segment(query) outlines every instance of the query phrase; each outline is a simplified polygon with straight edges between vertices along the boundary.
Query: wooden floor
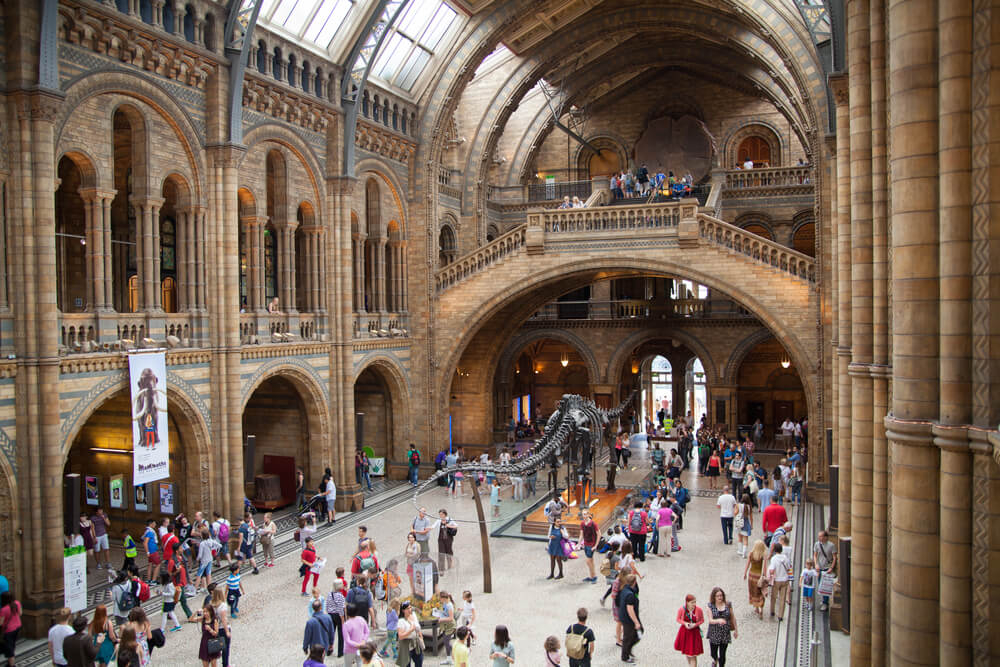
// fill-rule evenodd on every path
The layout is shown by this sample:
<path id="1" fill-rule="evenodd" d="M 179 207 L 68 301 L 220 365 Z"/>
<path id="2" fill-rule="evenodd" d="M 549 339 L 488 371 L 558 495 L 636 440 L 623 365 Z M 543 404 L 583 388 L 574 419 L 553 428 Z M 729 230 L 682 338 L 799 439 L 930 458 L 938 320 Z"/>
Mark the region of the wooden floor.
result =
<path id="1" fill-rule="evenodd" d="M 633 490 L 626 488 L 619 488 L 609 493 L 605 488 L 597 487 L 596 492 L 596 497 L 592 497 L 590 510 L 602 534 L 614 519 L 614 510 L 625 502 Z M 548 535 L 548 523 L 544 513 L 544 505 L 529 514 L 522 519 L 521 532 L 528 534 Z M 564 515 L 564 524 L 570 534 L 574 539 L 579 537 L 578 508 L 575 503 L 575 498 L 569 498 L 566 491 L 562 493 L 563 497 L 572 506 Z"/>

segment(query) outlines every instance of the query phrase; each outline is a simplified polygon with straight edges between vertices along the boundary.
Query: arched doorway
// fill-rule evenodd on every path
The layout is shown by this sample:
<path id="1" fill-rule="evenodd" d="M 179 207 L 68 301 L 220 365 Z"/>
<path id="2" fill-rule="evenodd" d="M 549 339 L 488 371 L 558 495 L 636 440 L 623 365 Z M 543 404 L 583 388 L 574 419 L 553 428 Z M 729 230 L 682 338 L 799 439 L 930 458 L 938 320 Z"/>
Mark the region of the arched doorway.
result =
<path id="1" fill-rule="evenodd" d="M 806 418 L 808 414 L 808 403 L 801 379 L 787 352 L 778 340 L 772 337 L 756 345 L 748 351 L 740 364 L 736 377 L 737 383 L 737 420 L 740 425 L 749 425 L 760 419 L 765 428 L 764 442 L 774 442 L 775 431 L 786 418 L 795 421 Z"/>
<path id="2" fill-rule="evenodd" d="M 254 436 L 252 467 L 245 477 L 258 481 L 258 476 L 276 475 L 280 484 L 280 496 L 273 498 L 277 493 L 273 481 L 263 481 L 259 490 L 255 489 L 254 500 L 278 507 L 293 502 L 294 496 L 296 467 L 304 471 L 308 488 L 314 488 L 320 479 L 323 469 L 329 462 L 313 460 L 311 442 L 316 436 L 305 400 L 295 383 L 279 374 L 266 378 L 253 392 L 244 407 L 242 422 L 244 448 L 248 446 L 248 436 Z"/>
<path id="3" fill-rule="evenodd" d="M 743 140 L 740 144 L 737 151 L 739 163 L 742 164 L 748 161 L 752 161 L 755 168 L 767 167 L 771 165 L 771 151 L 769 143 L 763 138 L 755 136 L 750 136 Z"/>
<path id="4" fill-rule="evenodd" d="M 356 424 L 361 426 L 356 436 L 358 443 L 371 448 L 374 457 L 390 459 L 396 449 L 393 439 L 393 424 L 394 416 L 391 393 L 387 381 L 381 373 L 370 366 L 364 370 L 355 382 L 354 389 L 354 403 L 356 415 Z"/>
<path id="5" fill-rule="evenodd" d="M 80 496 L 78 500 L 81 510 L 92 513 L 100 506 L 111 518 L 115 537 L 122 528 L 128 529 L 135 538 L 139 535 L 146 521 L 155 518 L 172 517 L 182 512 L 190 514 L 197 510 L 209 510 L 210 493 L 207 467 L 203 471 L 201 451 L 207 445 L 204 425 L 196 422 L 190 409 L 179 402 L 175 393 L 170 396 L 168 414 L 169 477 L 140 487 L 133 486 L 131 401 L 128 389 L 123 388 L 105 400 L 92 412 L 73 437 L 64 465 L 64 474 L 80 476 Z M 76 517 L 65 517 L 68 522 Z M 63 507 L 74 506 L 68 502 Z"/>

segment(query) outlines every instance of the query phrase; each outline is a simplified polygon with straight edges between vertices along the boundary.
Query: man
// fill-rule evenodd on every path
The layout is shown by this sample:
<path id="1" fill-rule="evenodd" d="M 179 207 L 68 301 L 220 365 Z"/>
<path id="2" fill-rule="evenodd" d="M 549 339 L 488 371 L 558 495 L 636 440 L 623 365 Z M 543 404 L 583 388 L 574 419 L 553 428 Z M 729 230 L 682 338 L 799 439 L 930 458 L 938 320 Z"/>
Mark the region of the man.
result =
<path id="1" fill-rule="evenodd" d="M 362 449 L 361 454 L 362 461 L 361 472 L 361 479 L 367 487 L 369 491 L 373 490 L 371 482 L 370 471 L 370 461 L 366 453 Z"/>
<path id="2" fill-rule="evenodd" d="M 644 562 L 645 556 L 646 537 L 648 530 L 648 515 L 643 509 L 643 502 L 637 501 L 628 516 L 628 524 L 629 540 L 632 545 L 634 558 Z"/>
<path id="3" fill-rule="evenodd" d="M 829 540 L 828 534 L 824 529 L 817 534 L 817 540 L 814 544 L 813 549 L 813 558 L 816 569 L 820 574 L 825 573 L 834 573 L 837 564 L 838 556 L 836 544 Z M 828 611 L 829 596 L 824 594 L 820 611 Z"/>
<path id="4" fill-rule="evenodd" d="M 784 422 L 781 425 L 782 435 L 787 436 L 792 436 L 794 432 L 794 425 L 790 418 L 786 418 Z"/>
<path id="5" fill-rule="evenodd" d="M 67 667 L 67 662 L 64 655 L 64 640 L 75 632 L 69 623 L 71 612 L 69 608 L 63 607 L 56 612 L 56 624 L 48 631 L 48 646 L 53 664 L 59 667 Z"/>
<path id="6" fill-rule="evenodd" d="M 734 511 L 737 504 L 736 498 L 727 490 L 717 499 L 717 506 L 720 510 L 720 517 L 724 542 L 727 545 L 732 542 L 733 530 Z"/>
<path id="7" fill-rule="evenodd" d="M 580 534 L 584 549 L 589 576 L 583 579 L 584 582 L 595 583 L 597 582 L 593 557 L 598 540 L 599 532 L 599 528 L 589 511 L 585 511 L 583 515 L 583 519 L 580 524 Z"/>
<path id="8" fill-rule="evenodd" d="M 91 519 L 95 539 L 94 548 L 94 552 L 95 560 L 99 569 L 106 567 L 111 571 L 109 542 L 108 531 L 111 527 L 111 523 L 109 519 L 105 514 L 102 508 L 98 508 L 95 514 Z"/>
<path id="9" fill-rule="evenodd" d="M 729 467 L 732 489 L 732 495 L 736 498 L 742 498 L 743 483 L 745 466 L 740 450 L 737 450 Z"/>
<path id="10" fill-rule="evenodd" d="M 126 622 L 129 613 L 137 602 L 132 590 L 132 582 L 128 573 L 123 569 L 117 576 L 111 590 L 113 606 L 112 611 L 116 624 L 120 626 Z"/>
<path id="11" fill-rule="evenodd" d="M 445 458 L 445 463 L 446 467 L 450 468 L 458 464 L 459 458 L 456 452 L 452 451 L 447 454 Z M 447 481 L 447 489 L 454 494 L 455 491 L 455 479 L 453 473 L 449 473 Z"/>
<path id="12" fill-rule="evenodd" d="M 773 555 L 775 551 L 775 547 L 780 544 L 781 538 L 789 535 L 792 530 L 792 523 L 786 521 L 783 525 L 777 528 L 772 535 L 770 544 L 769 557 Z M 789 541 L 790 537 L 788 537 Z"/>
<path id="13" fill-rule="evenodd" d="M 432 529 L 432 522 L 427 515 L 425 507 L 420 507 L 418 511 L 418 515 L 413 521 L 411 525 L 411 529 L 414 533 L 417 541 L 420 547 L 421 553 L 429 553 L 429 534 Z"/>
<path id="14" fill-rule="evenodd" d="M 93 639 L 87 631 L 88 622 L 86 616 L 78 615 L 73 621 L 72 627 L 73 633 L 65 638 L 63 642 L 63 653 L 66 663 L 70 667 L 94 667 L 98 651 Z"/>
<path id="15" fill-rule="evenodd" d="M 375 616 L 374 601 L 368 588 L 368 578 L 363 574 L 356 578 L 355 586 L 349 590 L 346 599 L 347 604 L 354 604 L 357 612 L 357 616 L 363 619 L 371 625 L 375 624 L 376 620 Z"/>
<path id="16" fill-rule="evenodd" d="M 300 509 L 304 507 L 306 502 L 305 483 L 304 473 L 301 468 L 296 468 L 296 495 L 295 506 Z"/>
<path id="17" fill-rule="evenodd" d="M 370 550 L 370 542 L 366 540 L 361 546 L 358 553 L 352 558 L 350 570 L 352 575 L 352 579 L 356 584 L 363 578 L 370 578 L 374 579 L 380 569 L 378 561 L 374 554 Z"/>
<path id="18" fill-rule="evenodd" d="M 787 513 L 781 502 L 779 497 L 774 502 L 770 502 L 764 510 L 762 514 L 762 527 L 765 537 L 764 536 L 765 543 L 769 545 L 772 543 L 774 532 L 780 527 L 788 521 Z M 758 492 L 758 500 L 764 491 L 763 489 Z M 772 497 L 775 493 L 771 491 Z"/>
<path id="19" fill-rule="evenodd" d="M 439 518 L 431 528 L 438 530 L 439 570 L 444 571 L 453 567 L 453 542 L 458 529 L 457 525 L 449 516 L 447 510 L 439 509 Z"/>
<path id="20" fill-rule="evenodd" d="M 195 585 L 198 592 L 206 590 L 211 582 L 212 567 L 215 556 L 214 551 L 221 549 L 221 545 L 216 539 L 212 538 L 208 528 L 203 528 L 201 534 L 201 539 L 198 546 L 197 559 L 198 568 L 196 574 Z"/>
<path id="21" fill-rule="evenodd" d="M 335 523 L 335 505 L 337 489 L 332 474 L 331 474 L 325 483 L 324 496 L 327 512 L 327 525 L 331 525 Z"/>
<path id="22" fill-rule="evenodd" d="M 763 477 L 763 481 L 756 495 L 760 511 L 762 512 L 767 509 L 767 507 L 771 505 L 775 496 L 774 490 L 767 486 L 767 471 L 761 470 Z"/>
<path id="23" fill-rule="evenodd" d="M 366 542 L 368 538 L 367 533 L 367 528 L 364 524 L 358 527 L 358 552 L 362 549 L 364 542 Z"/>
<path id="24" fill-rule="evenodd" d="M 742 168 L 745 170 L 752 170 L 754 167 L 754 163 L 752 159 L 748 157 L 744 162 Z"/>
<path id="25" fill-rule="evenodd" d="M 220 556 L 225 556 L 227 561 L 227 565 L 233 563 L 229 551 L 230 522 L 221 515 L 219 511 L 213 511 L 213 516 L 214 520 L 211 525 L 211 536 L 218 542 L 219 546 L 216 555 L 217 561 Z"/>
<path id="26" fill-rule="evenodd" d="M 562 203 L 558 207 L 558 209 L 568 209 L 572 208 L 572 204 L 568 195 L 564 197 Z"/>
<path id="27" fill-rule="evenodd" d="M 642 625 L 639 616 L 639 607 L 637 577 L 633 572 L 626 576 L 625 585 L 619 592 L 617 600 L 623 632 L 621 647 L 621 658 L 624 663 L 633 664 L 637 661 L 632 656 L 632 649 L 639 640 L 638 632 L 642 631 Z"/>
<path id="28" fill-rule="evenodd" d="M 591 657 L 594 652 L 596 638 L 594 632 L 586 624 L 588 616 L 588 610 L 582 607 L 577 610 L 577 622 L 567 628 L 566 649 L 570 667 L 591 667 Z M 582 641 L 574 638 L 575 637 L 582 637 Z"/>
<path id="29" fill-rule="evenodd" d="M 783 552 L 783 546 L 775 540 L 774 545 L 774 554 L 771 558 L 768 570 L 768 575 L 773 587 L 771 595 L 770 612 L 771 617 L 775 617 L 775 602 L 778 606 L 777 614 L 779 622 L 783 619 L 784 610 L 789 592 L 789 583 L 792 566 L 787 557 Z"/>
<path id="30" fill-rule="evenodd" d="M 313 645 L 320 645 L 329 650 L 333 647 L 333 622 L 329 615 L 323 612 L 323 600 L 313 600 L 311 607 L 312 613 L 305 626 L 303 645 L 303 650 L 307 655 Z"/>
<path id="31" fill-rule="evenodd" d="M 665 451 L 661 449 L 658 441 L 654 441 L 653 448 L 650 452 L 650 458 L 652 459 L 654 470 L 662 473 L 665 457 Z"/>
<path id="32" fill-rule="evenodd" d="M 148 558 L 147 569 L 147 583 L 154 585 L 158 580 L 159 571 L 162 560 L 158 545 L 157 532 L 157 523 L 155 519 L 152 519 L 147 522 L 147 527 L 141 539 Z"/>
<path id="33" fill-rule="evenodd" d="M 408 470 L 408 479 L 412 486 L 418 486 L 418 476 L 420 461 L 420 456 L 415 444 L 411 443 L 407 454 Z"/>

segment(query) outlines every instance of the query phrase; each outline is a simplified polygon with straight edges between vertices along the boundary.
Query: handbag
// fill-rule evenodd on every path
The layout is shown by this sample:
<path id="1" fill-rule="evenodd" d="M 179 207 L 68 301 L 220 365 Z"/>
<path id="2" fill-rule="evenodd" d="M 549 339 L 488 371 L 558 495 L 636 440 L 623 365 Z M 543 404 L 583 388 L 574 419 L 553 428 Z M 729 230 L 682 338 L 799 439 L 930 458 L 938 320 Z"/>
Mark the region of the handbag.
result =
<path id="1" fill-rule="evenodd" d="M 734 525 L 737 530 L 741 530 L 744 525 L 744 520 L 743 513 L 742 511 L 734 517 Z"/>
<path id="2" fill-rule="evenodd" d="M 210 655 L 217 655 L 223 653 L 225 646 L 225 639 L 221 637 L 210 637 L 207 642 L 207 653 Z"/>

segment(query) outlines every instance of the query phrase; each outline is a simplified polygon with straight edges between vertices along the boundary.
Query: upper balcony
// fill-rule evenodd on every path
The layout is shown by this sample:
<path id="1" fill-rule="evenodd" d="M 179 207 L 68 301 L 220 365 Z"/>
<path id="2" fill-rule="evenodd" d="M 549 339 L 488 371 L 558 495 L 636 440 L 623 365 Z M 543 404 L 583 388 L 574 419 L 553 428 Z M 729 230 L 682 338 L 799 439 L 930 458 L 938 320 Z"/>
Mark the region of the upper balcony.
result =
<path id="1" fill-rule="evenodd" d="M 765 168 L 749 170 L 727 170 L 725 177 L 725 186 L 722 193 L 725 198 L 758 198 L 780 196 L 813 196 L 813 186 L 811 178 L 812 168 L 808 165 Z"/>
<path id="2" fill-rule="evenodd" d="M 636 299 L 564 301 L 552 302 L 547 304 L 533 314 L 528 323 L 550 325 L 555 322 L 584 320 L 595 321 L 667 320 L 690 319 L 701 320 L 754 319 L 754 314 L 729 299 L 692 299 L 679 299 L 643 300 Z"/>

